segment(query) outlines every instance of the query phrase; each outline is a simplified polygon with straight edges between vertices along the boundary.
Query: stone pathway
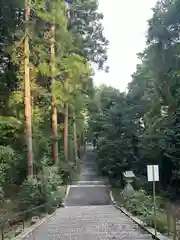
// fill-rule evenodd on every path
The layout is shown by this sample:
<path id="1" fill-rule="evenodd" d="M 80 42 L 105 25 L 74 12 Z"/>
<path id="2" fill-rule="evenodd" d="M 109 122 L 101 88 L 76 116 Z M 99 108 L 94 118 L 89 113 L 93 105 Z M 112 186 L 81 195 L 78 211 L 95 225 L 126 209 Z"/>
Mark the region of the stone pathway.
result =
<path id="1" fill-rule="evenodd" d="M 83 168 L 78 182 L 73 184 L 74 185 L 70 186 L 68 197 L 64 204 L 67 206 L 83 206 L 102 205 L 107 205 L 111 204 L 111 200 L 108 192 L 107 187 L 99 176 L 98 177 L 95 161 L 94 153 L 92 151 L 88 151 L 86 155 L 86 159 L 85 159 Z"/>
<path id="2" fill-rule="evenodd" d="M 38 228 L 31 237 L 23 238 L 29 240 L 114 240 L 150 240 L 153 238 L 150 236 L 140 228 L 133 222 L 113 206 L 110 199 L 107 188 L 102 180 L 98 177 L 95 165 L 95 158 L 92 151 L 87 151 L 86 158 L 81 176 L 78 182 L 71 186 L 69 190 L 68 196 L 65 202 L 65 208 L 60 209 L 45 223 Z"/>

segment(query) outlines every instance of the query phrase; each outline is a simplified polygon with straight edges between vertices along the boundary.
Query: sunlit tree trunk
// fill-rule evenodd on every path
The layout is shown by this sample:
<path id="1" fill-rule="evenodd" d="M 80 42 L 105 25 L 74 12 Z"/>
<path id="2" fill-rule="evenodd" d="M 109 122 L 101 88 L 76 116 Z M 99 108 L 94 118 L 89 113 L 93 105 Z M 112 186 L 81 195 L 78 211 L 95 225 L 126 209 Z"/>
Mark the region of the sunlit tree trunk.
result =
<path id="1" fill-rule="evenodd" d="M 25 97 L 24 104 L 25 102 L 25 111 L 26 131 L 27 147 L 27 151 L 28 157 L 27 155 L 28 174 L 29 176 L 33 176 L 33 156 L 32 137 L 32 132 L 31 113 L 31 95 L 30 76 L 29 57 L 29 41 L 28 30 L 28 26 L 27 26 L 30 19 L 30 0 L 26 0 L 25 3 L 25 25 L 26 23 L 25 30 L 24 49 L 24 73 L 25 73 L 24 77 Z"/>
<path id="2" fill-rule="evenodd" d="M 52 145 L 52 152 L 54 164 L 58 164 L 59 162 L 58 144 L 58 137 L 57 120 L 57 105 L 55 93 L 54 89 L 55 87 L 55 79 L 54 75 L 55 63 L 55 25 L 53 24 L 51 28 L 51 40 L 50 51 L 51 69 L 51 85 L 52 103 L 52 136 L 53 140 Z"/>

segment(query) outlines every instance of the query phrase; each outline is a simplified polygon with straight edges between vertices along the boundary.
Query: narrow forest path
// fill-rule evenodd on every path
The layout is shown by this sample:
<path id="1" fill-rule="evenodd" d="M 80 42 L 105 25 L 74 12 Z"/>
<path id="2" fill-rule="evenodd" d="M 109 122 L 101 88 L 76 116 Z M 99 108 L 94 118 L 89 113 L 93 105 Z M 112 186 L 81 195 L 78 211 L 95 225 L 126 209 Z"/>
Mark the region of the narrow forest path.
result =
<path id="1" fill-rule="evenodd" d="M 65 202 L 65 208 L 59 209 L 47 222 L 42 225 L 34 232 L 33 237 L 29 237 L 23 238 L 29 240 L 101 240 L 99 239 L 106 240 L 116 239 L 123 240 L 148 240 L 153 239 L 133 222 L 113 206 L 106 186 L 101 178 L 97 174 L 97 172 L 94 153 L 89 149 L 86 154 L 81 175 L 78 182 L 70 186 L 67 198 Z"/>

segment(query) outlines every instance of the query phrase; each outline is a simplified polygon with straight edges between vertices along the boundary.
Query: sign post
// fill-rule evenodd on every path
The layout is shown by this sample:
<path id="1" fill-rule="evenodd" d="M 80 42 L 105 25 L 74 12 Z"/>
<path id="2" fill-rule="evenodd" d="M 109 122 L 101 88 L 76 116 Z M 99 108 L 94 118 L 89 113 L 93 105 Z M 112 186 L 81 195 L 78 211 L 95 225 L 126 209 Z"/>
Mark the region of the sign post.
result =
<path id="1" fill-rule="evenodd" d="M 155 234 L 155 238 L 157 238 L 157 231 L 156 216 L 156 195 L 155 182 L 158 181 L 159 181 L 159 166 L 157 165 L 148 165 L 147 167 L 147 171 L 148 181 L 152 182 L 153 184 L 153 200 L 154 216 L 154 224 Z"/>

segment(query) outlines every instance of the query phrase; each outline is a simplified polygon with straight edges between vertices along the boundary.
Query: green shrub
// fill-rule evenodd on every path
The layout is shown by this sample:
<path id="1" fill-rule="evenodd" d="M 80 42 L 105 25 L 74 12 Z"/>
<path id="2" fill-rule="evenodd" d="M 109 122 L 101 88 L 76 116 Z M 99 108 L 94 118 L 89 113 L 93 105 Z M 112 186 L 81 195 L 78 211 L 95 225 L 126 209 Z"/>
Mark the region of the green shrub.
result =
<path id="1" fill-rule="evenodd" d="M 21 183 L 24 178 L 25 174 L 23 173 L 26 172 L 26 166 L 25 162 L 20 154 L 19 154 L 10 146 L 1 146 L 0 144 L 0 177 L 1 175 L 0 181 L 0 185 L 4 186 L 5 185 L 15 183 Z"/>
<path id="2" fill-rule="evenodd" d="M 4 198 L 4 192 L 2 186 L 0 186 L 0 203 L 3 202 Z"/>
<path id="3" fill-rule="evenodd" d="M 44 166 L 42 170 L 36 177 L 37 178 L 29 178 L 23 182 L 21 186 L 19 195 L 20 201 L 20 206 L 21 210 L 26 210 L 40 205 L 45 204 L 47 208 L 52 210 L 52 209 L 57 206 L 61 203 L 64 195 L 64 188 L 59 186 L 63 183 L 61 177 L 58 172 L 58 168 L 54 167 Z"/>
<path id="4" fill-rule="evenodd" d="M 55 208 L 61 205 L 63 198 L 65 194 L 64 188 L 62 187 L 58 187 L 56 190 L 56 191 L 51 192 L 49 195 L 47 201 L 48 199 L 48 204 L 47 206 L 49 210 L 50 211 L 51 211 Z"/>
<path id="5" fill-rule="evenodd" d="M 99 147 L 98 152 L 98 164 L 102 174 L 109 177 L 110 179 L 121 180 L 122 171 L 123 172 L 124 172 L 128 166 L 126 160 L 125 162 L 125 157 L 123 148 L 122 143 L 121 141 L 107 141 L 106 144 L 103 145 Z"/>
<path id="6" fill-rule="evenodd" d="M 45 186 L 47 186 L 47 184 L 49 184 L 48 187 L 52 188 L 52 190 L 58 189 L 56 188 L 62 184 L 62 180 L 60 175 L 59 174 L 59 169 L 57 167 L 53 166 L 49 167 L 50 166 L 44 166 L 42 170 L 39 174 L 38 177 Z"/>
<path id="7" fill-rule="evenodd" d="M 60 168 L 59 169 L 59 173 L 61 177 L 63 184 L 67 185 L 68 184 L 74 179 L 76 172 L 75 166 L 70 165 L 70 163 L 65 162 L 61 162 Z"/>
<path id="8" fill-rule="evenodd" d="M 158 231 L 162 233 L 167 233 L 168 231 L 167 219 L 167 215 L 165 213 L 161 212 L 157 212 L 156 217 L 156 223 Z M 154 228 L 154 216 L 153 214 L 147 218 L 146 221 L 149 226 Z"/>
<path id="9" fill-rule="evenodd" d="M 107 143 L 107 139 L 104 137 L 99 137 L 97 143 L 97 149 L 99 149 Z"/>
<path id="10" fill-rule="evenodd" d="M 11 171 L 14 166 L 15 163 L 13 163 L 14 159 L 13 158 L 15 154 L 14 150 L 9 146 L 3 147 L 5 146 L 0 146 L 0 174 L 1 176 L 0 181 L 0 185 L 3 186 L 8 182 L 9 183 L 12 176 L 12 172 Z"/>
<path id="11" fill-rule="evenodd" d="M 145 194 L 144 190 L 139 190 L 134 193 L 133 197 L 130 198 L 126 198 L 125 202 L 126 208 L 133 213 L 133 214 L 138 215 L 145 217 L 146 217 L 152 214 L 153 211 L 152 198 L 151 196 Z"/>
<path id="12" fill-rule="evenodd" d="M 123 204 L 124 202 L 124 207 L 133 214 L 139 216 L 148 226 L 153 227 L 154 227 L 154 215 L 153 202 L 153 198 L 152 196 L 147 194 L 144 190 L 138 190 L 140 191 L 135 191 L 134 195 L 131 197 L 124 197 Z M 156 220 L 157 230 L 162 233 L 166 233 L 168 230 L 167 217 L 165 209 L 166 209 L 166 203 L 162 198 L 158 197 L 156 197 Z"/>
<path id="13" fill-rule="evenodd" d="M 152 183 L 147 181 L 147 177 L 142 175 L 141 175 L 138 177 L 137 175 L 134 182 L 133 183 L 134 188 L 138 190 L 143 189 L 147 189 L 147 185 L 151 185 L 152 187 Z"/>
<path id="14" fill-rule="evenodd" d="M 4 163 L 0 163 L 0 177 L 1 175 L 0 180 L 0 186 L 4 186 L 4 185 L 6 181 L 6 165 Z"/>
<path id="15" fill-rule="evenodd" d="M 57 203 L 57 198 L 59 202 L 61 202 L 63 196 L 59 190 L 60 185 L 62 184 L 62 180 L 60 174 L 59 176 L 59 172 L 58 168 L 53 166 L 54 167 L 45 166 L 42 171 L 38 176 L 39 180 L 41 183 L 42 194 L 43 194 L 45 202 L 47 202 L 51 204 L 52 205 L 56 205 Z"/>
<path id="16" fill-rule="evenodd" d="M 29 178 L 23 182 L 20 188 L 19 196 L 20 202 L 20 209 L 22 210 L 26 210 L 33 207 L 38 206 L 44 203 L 44 197 L 42 194 L 41 185 L 40 181 L 36 178 L 31 178 L 31 177 Z"/>

